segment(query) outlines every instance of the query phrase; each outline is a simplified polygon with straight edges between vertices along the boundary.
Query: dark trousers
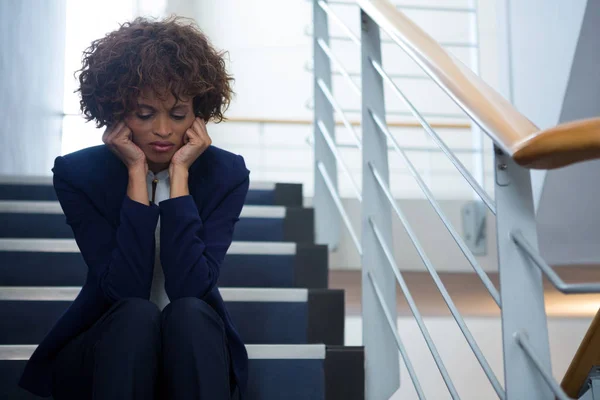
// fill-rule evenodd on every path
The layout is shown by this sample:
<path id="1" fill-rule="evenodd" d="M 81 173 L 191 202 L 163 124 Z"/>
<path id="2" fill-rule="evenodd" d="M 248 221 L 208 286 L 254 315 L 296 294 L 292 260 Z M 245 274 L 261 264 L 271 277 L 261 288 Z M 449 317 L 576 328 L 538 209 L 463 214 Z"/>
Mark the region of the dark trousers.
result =
<path id="1" fill-rule="evenodd" d="M 170 303 L 162 312 L 151 302 L 137 298 L 129 298 L 117 302 L 88 330 L 74 339 L 62 349 L 57 358 L 54 369 L 53 396 L 54 400 L 153 400 L 218 400 L 231 398 L 232 384 L 230 364 L 223 321 L 210 305 L 197 298 L 183 298 Z"/>

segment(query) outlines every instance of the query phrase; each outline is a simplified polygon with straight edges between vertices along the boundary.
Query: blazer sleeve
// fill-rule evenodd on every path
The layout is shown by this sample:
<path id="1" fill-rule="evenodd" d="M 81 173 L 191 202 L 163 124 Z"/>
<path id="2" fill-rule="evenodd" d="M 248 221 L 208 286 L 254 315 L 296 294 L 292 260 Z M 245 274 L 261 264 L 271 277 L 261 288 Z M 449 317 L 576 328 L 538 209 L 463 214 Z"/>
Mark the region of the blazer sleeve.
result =
<path id="1" fill-rule="evenodd" d="M 66 218 L 67 224 L 71 226 L 77 243 L 88 268 L 88 280 L 93 277 L 110 303 L 128 297 L 149 298 L 154 260 L 155 238 L 155 231 L 159 215 L 159 209 L 157 205 L 147 206 L 132 200 L 126 194 L 120 212 L 120 224 L 116 229 L 101 214 L 84 192 L 70 184 L 68 161 L 63 157 L 58 157 L 55 161 L 53 182 L 56 193 Z"/>
<path id="2" fill-rule="evenodd" d="M 238 220 L 249 188 L 249 174 L 244 165 L 242 158 L 238 155 L 238 161 L 242 164 L 244 172 L 243 177 L 211 213 L 206 220 L 202 221 L 193 198 L 189 195 L 163 201 L 159 204 L 161 212 L 160 252 L 161 262 L 165 277 L 165 290 L 171 301 L 184 297 L 191 297 L 202 298 L 210 292 L 217 283 L 219 276 L 220 268 L 226 253 L 232 242 L 234 227 Z"/>

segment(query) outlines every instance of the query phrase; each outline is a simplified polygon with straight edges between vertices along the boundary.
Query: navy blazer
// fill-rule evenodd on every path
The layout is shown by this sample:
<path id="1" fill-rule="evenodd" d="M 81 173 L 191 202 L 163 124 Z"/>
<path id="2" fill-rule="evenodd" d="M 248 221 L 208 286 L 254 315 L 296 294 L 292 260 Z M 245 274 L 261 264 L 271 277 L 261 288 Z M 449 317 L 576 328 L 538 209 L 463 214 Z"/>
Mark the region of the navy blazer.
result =
<path id="1" fill-rule="evenodd" d="M 126 167 L 106 146 L 101 145 L 56 158 L 53 170 L 55 191 L 88 268 L 87 278 L 78 296 L 39 345 L 26 365 L 18 385 L 40 396 L 51 396 L 53 361 L 58 353 L 70 340 L 90 327 L 115 302 L 122 298 L 135 297 L 149 299 L 154 266 L 155 244 L 155 231 L 160 214 L 161 220 L 160 239 L 161 243 L 160 256 L 165 276 L 165 289 L 171 301 L 184 297 L 199 297 L 212 306 L 223 320 L 237 385 L 243 395 L 247 379 L 247 352 L 229 316 L 217 286 L 221 263 L 232 241 L 234 226 L 239 218 L 249 186 L 249 174 L 242 157 L 211 146 L 194 162 L 189 171 L 189 185 L 190 195 L 166 200 L 157 205 L 146 206 L 127 197 L 128 175 Z"/>

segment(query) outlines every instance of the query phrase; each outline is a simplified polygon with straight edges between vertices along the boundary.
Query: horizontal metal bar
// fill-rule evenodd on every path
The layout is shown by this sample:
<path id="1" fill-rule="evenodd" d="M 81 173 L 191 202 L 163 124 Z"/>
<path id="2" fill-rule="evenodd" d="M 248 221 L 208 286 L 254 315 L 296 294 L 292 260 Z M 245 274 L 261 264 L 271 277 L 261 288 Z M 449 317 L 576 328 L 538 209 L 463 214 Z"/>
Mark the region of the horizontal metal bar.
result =
<path id="1" fill-rule="evenodd" d="M 453 154 L 451 150 L 444 142 L 431 126 L 416 108 L 385 72 L 380 64 L 371 59 L 371 64 L 380 75 L 384 81 L 388 83 L 394 91 L 410 109 L 414 116 L 421 124 L 425 130 L 444 153 L 473 189 L 480 197 L 493 214 L 496 215 L 496 207 L 493 201 L 486 192 L 479 184 L 458 158 Z"/>
<path id="2" fill-rule="evenodd" d="M 396 5 L 396 8 L 402 10 L 428 11 L 437 12 L 447 12 L 470 13 L 476 13 L 476 8 L 464 8 L 460 7 L 456 8 L 450 7 L 445 7 L 431 6 L 433 7 L 425 6 L 403 5 Z"/>
<path id="3" fill-rule="evenodd" d="M 476 8 L 454 7 L 423 6 L 405 5 L 396 5 L 396 8 L 401 9 L 405 9 L 427 11 L 451 12 L 470 13 L 476 13 Z M 356 2 L 352 1 L 334 0 L 327 0 L 327 3 L 331 5 L 355 6 L 359 6 Z M 306 1 L 312 1 L 308 0 Z"/>
<path id="4" fill-rule="evenodd" d="M 434 118 L 447 118 L 462 119 L 468 123 L 469 121 L 463 118 L 463 115 L 454 113 L 448 113 L 423 112 L 421 115 Z M 455 123 L 453 126 L 452 123 L 439 122 L 437 123 L 432 123 L 431 126 L 438 126 L 442 125 L 441 128 L 456 129 L 469 129 L 472 127 L 469 125 L 458 125 L 461 123 Z M 390 110 L 386 110 L 386 115 L 405 116 L 413 116 L 413 113 L 406 111 Z M 363 110 L 359 109 L 354 109 L 346 108 L 341 110 L 346 114 L 350 113 L 355 114 L 361 114 Z M 310 98 L 305 104 L 305 107 L 310 110 L 314 110 L 314 105 Z M 415 125 L 422 127 L 422 126 L 415 121 Z M 407 121 L 407 123 L 412 123 L 412 121 L 410 122 Z"/>
<path id="5" fill-rule="evenodd" d="M 438 148 L 429 147 L 409 146 L 402 146 L 400 148 L 406 152 L 427 153 L 438 153 L 443 152 Z M 482 152 L 480 150 L 467 148 L 455 148 L 451 150 L 455 153 L 461 153 L 470 154 Z M 355 144 L 335 143 L 335 146 L 339 149 L 359 149 Z M 307 136 L 307 143 L 312 146 L 313 143 L 311 137 L 312 135 Z M 388 151 L 395 151 L 395 147 L 392 145 L 388 145 Z"/>
<path id="6" fill-rule="evenodd" d="M 330 18 L 348 35 L 348 39 L 355 43 L 360 47 L 361 43 L 360 39 L 354 34 L 336 14 L 332 11 L 327 2 L 320 0 L 318 4 L 328 16 Z"/>
<path id="7" fill-rule="evenodd" d="M 308 289 L 258 288 L 218 288 L 224 300 L 230 302 L 308 302 Z M 16 286 L 4 287 L 0 286 L 0 301 L 73 301 L 81 290 L 81 287 L 20 287 Z"/>
<path id="8" fill-rule="evenodd" d="M 320 89 L 335 110 L 338 114 L 344 125 L 350 132 L 354 138 L 359 148 L 362 149 L 362 142 L 360 136 L 356 132 L 353 127 L 352 123 L 349 121 L 338 102 L 335 99 L 333 95 L 325 83 L 322 79 L 318 79 L 317 83 Z"/>
<path id="9" fill-rule="evenodd" d="M 326 355 L 326 346 L 322 344 L 297 344 L 295 345 L 245 345 L 249 359 L 325 359 Z M 38 345 L 0 345 L 0 361 L 9 361 L 28 360 L 36 349 Z"/>
<path id="10" fill-rule="evenodd" d="M 321 120 L 317 121 L 317 125 L 327 145 L 349 180 L 359 202 L 362 202 L 362 196 L 361 192 L 353 178 L 352 174 L 349 170 L 346 164 L 343 159 L 339 153 L 336 145 L 331 135 L 324 124 Z"/>
<path id="11" fill-rule="evenodd" d="M 419 173 L 404 151 L 399 145 L 395 138 L 388 129 L 385 123 L 375 114 L 369 111 L 369 113 L 381 131 L 393 145 L 398 154 L 402 159 L 413 177 L 440 219 L 457 244 L 468 261 L 498 306 L 501 307 L 500 295 L 486 273 L 479 264 L 471 251 L 460 235 L 448 219 L 435 199 L 433 193 L 431 192 Z"/>
<path id="12" fill-rule="evenodd" d="M 0 239 L 0 251 L 9 252 L 39 252 L 62 253 L 79 253 L 80 251 L 74 239 Z M 233 254 L 242 255 L 296 255 L 296 243 L 288 242 L 262 242 L 240 241 L 233 241 L 226 254 L 233 255 Z"/>
<path id="13" fill-rule="evenodd" d="M 511 233 L 511 237 L 515 243 L 521 250 L 525 252 L 534 263 L 544 274 L 548 279 L 556 288 L 556 289 L 565 294 L 585 294 L 600 293 L 600 283 L 584 283 L 566 284 L 561 278 L 533 247 L 527 240 L 521 231 L 516 231 Z"/>
<path id="14" fill-rule="evenodd" d="M 420 74 L 388 74 L 393 79 L 397 79 L 420 80 L 424 80 L 431 81 L 431 78 L 429 76 Z M 314 69 L 313 65 L 312 60 L 305 63 L 305 70 L 308 72 L 313 72 L 314 74 Z M 361 74 L 358 72 L 347 72 L 349 76 L 356 78 L 361 78 Z M 340 71 L 333 70 L 332 73 L 334 75 L 340 75 Z M 458 115 L 462 117 L 462 114 L 455 114 Z"/>
<path id="15" fill-rule="evenodd" d="M 541 362 L 535 353 L 535 351 L 529 342 L 526 334 L 519 332 L 515 332 L 514 337 L 516 341 L 536 367 L 556 397 L 561 400 L 572 400 L 566 394 L 563 390 L 556 382 L 549 372 L 545 369 Z"/>
<path id="16" fill-rule="evenodd" d="M 407 234 L 433 280 L 466 340 L 497 394 L 500 399 L 504 399 L 505 395 L 503 389 L 476 342 L 444 285 L 438 274 L 407 219 L 401 210 L 400 210 L 389 189 L 374 166 L 370 162 L 368 165 L 380 188 L 387 198 L 402 223 Z"/>
<path id="17" fill-rule="evenodd" d="M 320 161 L 319 161 L 317 165 L 320 173 L 339 212 L 346 226 L 358 253 L 362 256 L 362 247 L 360 243 L 352 225 L 349 217 L 346 212 L 341 200 L 326 169 L 325 165 Z"/>
<path id="18" fill-rule="evenodd" d="M 331 49 L 323 39 L 320 38 L 316 41 L 323 51 L 332 62 L 342 76 L 346 78 L 347 81 L 350 86 L 359 97 L 363 96 L 362 95 L 361 90 L 358 85 L 354 82 L 350 76 L 337 57 L 333 53 Z"/>
<path id="19" fill-rule="evenodd" d="M 392 252 L 388 246 L 379 230 L 370 217 L 369 222 L 376 238 L 386 257 L 400 287 L 404 295 L 410 309 L 420 330 L 437 367 L 453 399 L 458 399 L 459 397 L 457 392 L 440 355 L 438 351 L 419 311 L 415 301 L 397 265 Z"/>
<path id="20" fill-rule="evenodd" d="M 417 376 L 415 372 L 405 347 L 397 331 L 397 327 L 386 305 L 381 292 L 371 272 L 368 270 L 367 275 L 371 284 L 372 285 L 386 319 L 394 337 L 400 353 L 407 369 L 410 377 L 419 399 L 425 399 L 425 396 L 423 392 Z"/>
<path id="21" fill-rule="evenodd" d="M 346 32 L 347 36 L 329 35 L 329 41 L 343 41 L 348 42 L 350 41 L 360 46 L 360 41 L 356 35 L 348 28 L 344 25 Z M 464 48 L 479 49 L 479 43 L 461 42 L 444 42 L 440 41 L 439 43 L 442 47 L 451 48 Z M 305 36 L 312 37 L 313 35 L 313 31 L 311 26 L 307 25 L 304 30 Z M 380 42 L 387 44 L 396 44 L 396 42 L 391 39 L 382 38 Z M 354 41 L 358 39 L 358 42 Z"/>

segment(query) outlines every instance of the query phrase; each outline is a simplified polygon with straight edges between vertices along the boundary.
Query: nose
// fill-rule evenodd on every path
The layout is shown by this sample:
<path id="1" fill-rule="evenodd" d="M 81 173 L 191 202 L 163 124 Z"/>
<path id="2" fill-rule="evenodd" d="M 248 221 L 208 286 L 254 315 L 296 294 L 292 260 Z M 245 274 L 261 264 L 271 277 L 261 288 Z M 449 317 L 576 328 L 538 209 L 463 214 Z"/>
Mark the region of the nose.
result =
<path id="1" fill-rule="evenodd" d="M 163 116 L 160 116 L 155 119 L 153 126 L 153 131 L 154 133 L 162 138 L 168 138 L 172 133 L 172 128 L 171 130 L 170 122 L 168 118 Z"/>

